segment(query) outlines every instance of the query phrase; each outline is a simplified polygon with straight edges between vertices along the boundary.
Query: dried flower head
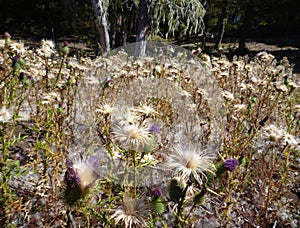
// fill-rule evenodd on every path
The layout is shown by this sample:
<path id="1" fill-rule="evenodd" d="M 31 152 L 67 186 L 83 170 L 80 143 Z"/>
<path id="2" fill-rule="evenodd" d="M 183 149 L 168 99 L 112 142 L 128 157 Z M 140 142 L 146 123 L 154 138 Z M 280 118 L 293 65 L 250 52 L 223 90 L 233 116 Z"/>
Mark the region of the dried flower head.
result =
<path id="1" fill-rule="evenodd" d="M 114 110 L 114 106 L 113 108 L 111 105 L 104 103 L 106 104 L 104 104 L 98 108 L 97 107 L 96 112 L 101 113 L 105 115 L 111 115 Z"/>
<path id="2" fill-rule="evenodd" d="M 206 178 L 205 172 L 209 172 L 214 174 L 215 170 L 213 163 L 214 156 L 213 155 L 199 149 L 199 148 L 192 146 L 186 149 L 180 145 L 174 147 L 173 153 L 170 156 L 167 163 L 167 167 L 174 171 L 175 175 L 178 175 L 182 180 L 187 181 L 192 177 L 202 184 L 202 178 L 204 177 Z"/>
<path id="3" fill-rule="evenodd" d="M 17 55 L 21 56 L 25 51 L 24 44 L 22 43 L 11 43 L 9 46 L 12 51 Z"/>
<path id="4" fill-rule="evenodd" d="M 137 107 L 133 109 L 135 111 L 139 113 L 143 114 L 147 116 L 155 116 L 153 115 L 157 114 L 156 110 L 152 107 L 148 105 L 143 105 L 138 107 Z"/>
<path id="5" fill-rule="evenodd" d="M 263 134 L 266 139 L 273 142 L 277 143 L 283 139 L 284 135 L 284 131 L 281 129 L 280 129 L 276 126 L 272 124 L 264 128 L 264 130 Z"/>
<path id="6" fill-rule="evenodd" d="M 0 49 L 3 49 L 5 46 L 5 40 L 0 39 Z M 1 60 L 1 63 L 3 61 L 2 56 L 0 60 Z"/>
<path id="7" fill-rule="evenodd" d="M 237 105 L 233 105 L 235 106 L 233 107 L 236 112 L 238 112 L 245 111 L 247 108 L 248 107 L 244 104 L 235 104 Z"/>
<path id="8" fill-rule="evenodd" d="M 285 146 L 289 146 L 294 147 L 298 145 L 299 144 L 299 140 L 293 135 L 288 133 L 283 129 L 279 129 L 278 127 L 273 124 L 270 125 L 264 128 L 263 137 L 267 140 L 273 143 L 277 143 L 277 145 Z"/>
<path id="9" fill-rule="evenodd" d="M 134 198 L 127 194 L 125 194 L 123 200 L 123 204 L 120 208 L 115 210 L 114 214 L 110 217 L 115 221 L 116 224 L 121 223 L 123 224 L 125 228 L 130 227 L 128 228 L 135 227 L 147 227 L 148 223 L 147 220 L 149 216 L 149 207 L 144 201 L 142 198 Z"/>
<path id="10" fill-rule="evenodd" d="M 125 107 L 116 108 L 115 106 L 114 111 L 115 111 L 113 114 L 113 120 L 115 120 L 119 124 L 123 125 L 128 124 L 134 124 L 138 122 L 140 118 L 140 117 L 137 112 L 135 112 L 133 107 Z"/>
<path id="11" fill-rule="evenodd" d="M 274 56 L 270 54 L 265 51 L 261 52 L 257 54 L 258 59 L 262 61 L 263 62 L 268 63 L 272 61 L 275 57 Z"/>
<path id="12" fill-rule="evenodd" d="M 228 91 L 224 90 L 223 92 L 222 90 L 222 96 L 227 100 L 233 101 L 234 99 L 234 95 Z"/>
<path id="13" fill-rule="evenodd" d="M 11 111 L 5 107 L 3 106 L 0 110 L 0 123 L 3 122 L 1 123 L 5 123 L 11 120 L 12 116 Z"/>
<path id="14" fill-rule="evenodd" d="M 300 105 L 295 105 L 294 108 L 295 112 L 299 112 L 300 114 Z"/>
<path id="15" fill-rule="evenodd" d="M 284 134 L 283 139 L 283 143 L 284 145 L 288 145 L 294 147 L 292 146 L 297 146 L 298 144 L 298 140 L 296 140 L 296 139 L 293 135 L 289 134 Z"/>
<path id="16" fill-rule="evenodd" d="M 56 92 L 48 92 L 50 93 L 45 93 L 43 96 L 41 103 L 45 105 L 50 104 L 56 102 L 60 102 L 61 100 L 60 95 Z"/>
<path id="17" fill-rule="evenodd" d="M 211 61 L 210 56 L 206 54 L 202 54 L 201 57 L 202 60 L 205 65 L 210 66 L 211 66 Z"/>
<path id="18" fill-rule="evenodd" d="M 41 42 L 41 48 L 37 50 L 37 52 L 38 54 L 47 58 L 50 58 L 55 52 L 55 45 L 53 41 L 49 40 L 44 40 L 44 38 Z"/>
<path id="19" fill-rule="evenodd" d="M 120 123 L 115 123 L 112 128 L 112 132 L 114 141 L 122 147 L 126 149 L 137 149 L 146 144 L 150 139 L 150 133 L 149 128 L 144 121 L 142 124 L 128 124 L 130 123 L 125 124 L 118 122 Z"/>
<path id="20" fill-rule="evenodd" d="M 274 84 L 276 85 L 275 86 L 278 91 L 284 92 L 288 92 L 288 87 L 286 85 L 279 82 Z"/>

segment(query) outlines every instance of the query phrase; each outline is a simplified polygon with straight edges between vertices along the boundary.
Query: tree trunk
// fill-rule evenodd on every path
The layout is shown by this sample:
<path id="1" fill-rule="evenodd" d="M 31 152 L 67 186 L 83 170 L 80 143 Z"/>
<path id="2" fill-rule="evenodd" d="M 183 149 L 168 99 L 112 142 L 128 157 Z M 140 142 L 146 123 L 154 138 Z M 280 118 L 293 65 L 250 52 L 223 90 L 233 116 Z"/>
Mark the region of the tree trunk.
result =
<path id="1" fill-rule="evenodd" d="M 145 55 L 146 45 L 146 34 L 148 30 L 150 27 L 153 11 L 156 3 L 156 0 L 149 1 L 145 0 L 140 0 L 140 2 L 138 8 L 138 19 L 136 43 L 135 52 L 134 56 L 137 57 L 142 57 Z"/>
<path id="2" fill-rule="evenodd" d="M 254 15 L 254 2 L 253 0 L 249 0 L 249 1 L 245 3 L 245 13 L 243 19 L 243 23 L 240 32 L 239 45 L 238 50 L 239 54 L 244 54 L 248 51 L 246 47 L 246 40 L 247 36 L 249 36 L 252 25 L 252 19 Z"/>
<path id="3" fill-rule="evenodd" d="M 227 12 L 228 0 L 224 0 L 224 4 L 222 10 L 222 14 L 221 16 L 222 20 L 220 24 L 218 36 L 215 44 L 216 46 L 220 46 L 222 42 L 225 31 L 225 29 L 227 21 Z"/>
<path id="4" fill-rule="evenodd" d="M 103 55 L 106 55 L 110 49 L 110 42 L 109 38 L 108 27 L 106 19 L 106 13 L 103 7 L 103 3 L 102 0 L 92 0 L 93 10 L 94 8 L 94 13 L 96 18 L 95 21 L 97 28 L 99 32 L 100 38 L 100 44 L 102 48 L 102 51 Z"/>
<path id="5" fill-rule="evenodd" d="M 206 11 L 205 15 L 203 19 L 204 23 L 204 29 L 202 39 L 202 46 L 205 50 L 206 46 L 206 41 L 207 37 L 208 29 L 210 14 L 210 0 L 208 0 L 206 1 L 207 5 L 205 11 L 206 9 Z M 203 2 L 202 4 L 204 4 Z"/>

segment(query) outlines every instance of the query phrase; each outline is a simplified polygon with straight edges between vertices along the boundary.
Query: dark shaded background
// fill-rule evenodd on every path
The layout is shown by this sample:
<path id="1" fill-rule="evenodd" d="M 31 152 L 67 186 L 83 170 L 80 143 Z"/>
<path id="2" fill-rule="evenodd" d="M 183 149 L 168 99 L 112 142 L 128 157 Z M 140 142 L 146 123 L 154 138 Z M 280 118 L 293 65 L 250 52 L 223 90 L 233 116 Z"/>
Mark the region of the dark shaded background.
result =
<path id="1" fill-rule="evenodd" d="M 216 42 L 223 19 L 222 16 L 226 5 L 226 13 L 227 22 L 223 39 L 223 43 L 233 42 L 238 42 L 242 38 L 249 42 L 265 43 L 267 45 L 277 45 L 278 49 L 269 49 L 270 46 L 248 50 L 248 54 L 254 54 L 259 51 L 266 49 L 279 58 L 283 56 L 289 56 L 293 63 L 296 64 L 295 70 L 300 72 L 300 0 L 225 0 L 203 0 L 200 2 L 207 2 L 206 7 L 207 13 L 204 22 L 207 29 L 206 41 L 213 45 Z M 16 39 L 36 41 L 40 41 L 42 38 L 51 39 L 57 42 L 68 40 L 74 43 L 83 43 L 93 49 L 97 49 L 99 40 L 99 35 L 94 23 L 94 15 L 91 0 L 18 0 L 14 1 L 6 0 L 0 0 L 0 38 L 3 37 L 4 32 L 8 32 Z M 110 0 L 108 11 L 109 30 L 112 48 L 124 45 L 124 33 L 126 33 L 126 43 L 135 41 L 137 14 L 137 10 L 132 1 L 114 0 Z M 193 37 L 177 37 L 175 32 L 175 37 L 169 37 L 174 41 L 194 43 L 201 43 L 204 37 L 199 34 Z M 160 35 L 163 37 L 168 27 L 161 27 Z M 291 49 L 285 48 L 288 46 L 294 47 Z M 228 55 L 238 54 L 233 52 Z"/>
<path id="2" fill-rule="evenodd" d="M 82 41 L 89 42 L 95 42 L 98 37 L 94 24 L 94 18 L 91 0 L 21 0 L 15 1 L 5 0 L 0 0 L 0 35 L 7 31 L 16 37 L 39 39 L 44 38 L 59 39 L 65 37 L 74 37 Z M 249 38 L 264 38 L 272 36 L 277 36 L 286 37 L 300 34 L 300 1 L 296 0 L 246 0 L 240 1 L 232 0 L 228 0 L 227 11 L 227 21 L 225 34 L 225 38 L 238 38 L 242 27 L 247 26 L 246 36 Z M 129 13 L 135 14 L 136 10 L 132 5 L 132 1 L 127 1 L 125 6 L 122 0 L 117 1 L 115 0 L 111 2 L 108 14 L 108 20 L 110 24 L 110 32 L 115 31 L 120 23 L 118 20 Z M 217 35 L 219 26 L 221 22 L 221 15 L 225 0 L 208 0 L 209 4 L 207 8 L 209 15 L 209 19 L 207 25 L 209 34 Z M 135 35 L 136 26 L 128 26 L 130 35 Z M 130 23 L 137 23 L 134 19 Z M 166 28 L 162 28 L 162 35 L 164 30 Z"/>

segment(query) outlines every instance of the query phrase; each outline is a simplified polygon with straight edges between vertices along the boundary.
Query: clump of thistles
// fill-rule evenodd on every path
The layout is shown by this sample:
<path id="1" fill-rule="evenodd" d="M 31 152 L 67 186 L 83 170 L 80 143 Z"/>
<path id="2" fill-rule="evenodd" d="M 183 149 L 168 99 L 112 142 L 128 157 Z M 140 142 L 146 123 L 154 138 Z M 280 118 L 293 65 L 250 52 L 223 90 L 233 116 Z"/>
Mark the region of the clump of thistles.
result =
<path id="1" fill-rule="evenodd" d="M 95 182 L 99 177 L 99 172 L 97 171 L 99 166 L 99 159 L 94 156 L 90 156 L 83 158 L 75 158 L 74 161 L 69 160 L 68 159 L 66 163 L 67 167 L 64 178 L 64 187 L 65 185 L 64 194 L 65 199 L 68 203 L 72 204 L 79 200 L 88 193 L 89 189 L 92 187 Z"/>

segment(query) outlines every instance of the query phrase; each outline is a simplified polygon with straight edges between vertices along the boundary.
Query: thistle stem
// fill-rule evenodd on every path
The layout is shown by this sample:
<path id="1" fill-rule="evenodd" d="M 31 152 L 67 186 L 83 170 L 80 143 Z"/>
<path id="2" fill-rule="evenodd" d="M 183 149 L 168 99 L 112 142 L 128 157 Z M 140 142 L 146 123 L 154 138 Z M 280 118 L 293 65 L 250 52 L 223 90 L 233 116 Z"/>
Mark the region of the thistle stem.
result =
<path id="1" fill-rule="evenodd" d="M 134 149 L 133 154 L 133 158 L 134 172 L 134 197 L 136 197 L 136 152 Z"/>
<path id="2" fill-rule="evenodd" d="M 57 84 L 61 74 L 62 69 L 65 59 L 65 55 L 63 55 L 60 65 L 59 71 L 56 77 L 55 86 Z"/>
<path id="3" fill-rule="evenodd" d="M 271 168 L 269 176 L 268 187 L 268 191 L 267 196 L 265 201 L 264 210 L 264 218 L 263 227 L 267 227 L 268 219 L 268 208 L 271 198 L 271 192 L 273 184 L 273 182 L 272 178 L 274 166 L 275 162 L 274 151 L 272 151 L 271 156 Z"/>
<path id="4" fill-rule="evenodd" d="M 189 187 L 190 187 L 192 183 L 189 181 L 188 181 L 186 186 L 183 192 L 183 196 L 181 197 L 179 202 L 178 205 L 178 211 L 176 215 L 175 222 L 175 227 L 178 228 L 176 227 L 180 228 L 182 226 L 180 226 L 182 222 L 183 214 L 183 209 L 184 203 L 186 196 L 187 191 Z"/>

